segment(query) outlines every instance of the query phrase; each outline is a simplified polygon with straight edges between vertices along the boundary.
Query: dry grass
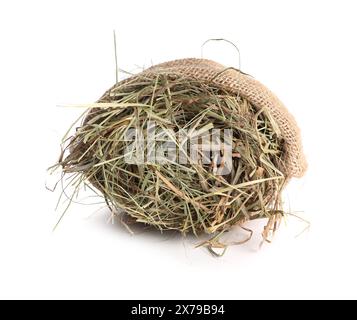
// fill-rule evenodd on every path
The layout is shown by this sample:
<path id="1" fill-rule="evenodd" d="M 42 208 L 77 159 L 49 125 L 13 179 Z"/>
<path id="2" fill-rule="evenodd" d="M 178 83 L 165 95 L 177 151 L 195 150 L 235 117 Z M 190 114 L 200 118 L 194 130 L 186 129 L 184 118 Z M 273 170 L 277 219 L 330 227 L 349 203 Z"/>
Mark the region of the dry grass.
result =
<path id="1" fill-rule="evenodd" d="M 210 246 L 219 247 L 219 235 L 236 225 L 243 225 L 246 221 L 261 218 L 268 218 L 268 224 L 262 235 L 268 240 L 270 230 L 275 230 L 282 215 L 280 199 L 281 191 L 285 183 L 284 166 L 282 161 L 283 145 L 279 129 L 273 118 L 264 110 L 259 111 L 245 99 L 240 98 L 206 83 L 201 83 L 174 75 L 160 75 L 154 79 L 150 78 L 113 87 L 98 103 L 84 106 L 89 109 L 83 118 L 82 124 L 70 138 L 65 139 L 63 150 L 57 166 L 61 166 L 64 175 L 70 177 L 70 184 L 76 186 L 71 199 L 76 195 L 79 186 L 85 184 L 99 191 L 114 214 L 122 209 L 134 221 L 147 224 L 162 230 L 178 230 L 183 233 L 192 233 L 198 236 L 202 232 L 213 235 L 211 241 L 204 243 Z M 212 157 L 209 163 L 194 163 L 186 152 L 187 164 L 179 164 L 173 161 L 162 164 L 153 163 L 135 164 L 128 164 L 125 159 L 129 142 L 124 139 L 125 135 L 129 128 L 141 128 L 145 134 L 149 121 L 155 121 L 157 131 L 169 129 L 176 134 L 180 129 L 199 130 L 203 135 L 209 133 L 213 129 L 231 129 L 233 133 L 232 170 L 230 174 L 220 176 L 214 173 L 225 164 Z M 178 150 L 184 150 L 182 142 L 172 137 Z M 145 152 L 152 146 L 145 145 Z"/>

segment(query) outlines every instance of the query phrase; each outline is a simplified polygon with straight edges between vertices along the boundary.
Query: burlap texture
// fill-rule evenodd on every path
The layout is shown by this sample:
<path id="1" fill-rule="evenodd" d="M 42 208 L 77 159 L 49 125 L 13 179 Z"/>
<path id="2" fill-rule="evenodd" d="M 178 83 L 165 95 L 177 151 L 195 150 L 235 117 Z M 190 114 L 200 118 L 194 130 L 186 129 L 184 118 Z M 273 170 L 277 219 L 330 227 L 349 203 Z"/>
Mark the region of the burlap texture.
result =
<path id="1" fill-rule="evenodd" d="M 265 109 L 269 111 L 276 121 L 280 128 L 282 136 L 285 142 L 283 160 L 285 164 L 285 172 L 287 178 L 303 176 L 307 168 L 307 163 L 303 151 L 301 140 L 300 131 L 295 120 L 283 104 L 272 92 L 259 82 L 250 76 L 233 69 L 228 69 L 220 64 L 210 60 L 190 58 L 191 59 L 180 59 L 156 65 L 149 68 L 140 73 L 122 81 L 117 84 L 103 95 L 99 102 L 108 100 L 110 91 L 119 86 L 125 85 L 142 77 L 155 77 L 159 74 L 178 74 L 188 78 L 192 78 L 204 82 L 210 82 L 219 87 L 234 94 L 238 94 L 249 101 L 259 109 Z"/>

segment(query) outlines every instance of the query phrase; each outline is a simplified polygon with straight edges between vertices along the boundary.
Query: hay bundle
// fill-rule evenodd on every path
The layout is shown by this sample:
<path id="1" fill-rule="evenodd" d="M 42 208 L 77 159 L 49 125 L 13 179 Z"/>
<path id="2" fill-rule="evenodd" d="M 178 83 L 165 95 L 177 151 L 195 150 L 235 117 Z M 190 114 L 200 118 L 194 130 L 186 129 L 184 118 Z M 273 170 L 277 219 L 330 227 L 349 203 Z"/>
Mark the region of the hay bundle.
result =
<path id="1" fill-rule="evenodd" d="M 302 177 L 306 167 L 298 130 L 295 121 L 282 104 L 270 91 L 251 77 L 240 72 L 203 59 L 184 59 L 157 65 L 117 84 L 105 93 L 99 101 L 89 107 L 81 125 L 70 140 L 58 163 L 66 174 L 74 174 L 80 182 L 88 183 L 99 190 L 114 214 L 119 208 L 135 221 L 154 226 L 161 230 L 178 230 L 183 233 L 191 232 L 198 236 L 202 232 L 214 235 L 209 245 L 221 246 L 216 241 L 216 236 L 236 225 L 242 226 L 245 221 L 261 218 L 269 218 L 264 234 L 265 239 L 282 216 L 280 195 L 285 184 L 292 177 Z"/>

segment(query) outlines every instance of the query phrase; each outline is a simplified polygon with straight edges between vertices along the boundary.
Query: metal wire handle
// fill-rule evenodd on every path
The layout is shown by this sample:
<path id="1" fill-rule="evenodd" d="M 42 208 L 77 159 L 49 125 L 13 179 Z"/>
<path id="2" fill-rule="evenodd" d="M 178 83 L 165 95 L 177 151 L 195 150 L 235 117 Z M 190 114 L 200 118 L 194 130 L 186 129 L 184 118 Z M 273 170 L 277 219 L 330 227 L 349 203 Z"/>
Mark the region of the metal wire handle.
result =
<path id="1" fill-rule="evenodd" d="M 223 38 L 213 38 L 205 41 L 201 46 L 201 58 L 203 58 L 203 54 L 204 48 L 206 44 L 212 41 L 223 41 L 228 43 L 233 46 L 236 50 L 238 54 L 238 69 L 241 70 L 241 58 L 240 51 L 237 45 L 231 41 L 228 40 Z"/>

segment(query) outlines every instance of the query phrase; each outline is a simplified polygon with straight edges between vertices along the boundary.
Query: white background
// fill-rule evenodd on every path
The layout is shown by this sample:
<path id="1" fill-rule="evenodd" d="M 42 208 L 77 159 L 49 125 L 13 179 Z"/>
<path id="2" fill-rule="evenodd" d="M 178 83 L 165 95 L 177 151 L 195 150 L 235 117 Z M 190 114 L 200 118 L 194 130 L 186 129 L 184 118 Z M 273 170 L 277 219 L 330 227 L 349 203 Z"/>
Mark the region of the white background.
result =
<path id="1" fill-rule="evenodd" d="M 0 230 L 0 298 L 107 298 L 111 299 L 156 298 L 246 299 L 253 298 L 357 298 L 357 279 L 356 138 L 357 10 L 355 1 L 183 1 L 133 1 L 2 1 L 0 5 L 0 129 L 2 146 L 0 160 L 1 175 Z M 167 234 L 141 232 L 131 237 L 120 224 L 107 223 L 109 213 L 99 205 L 89 206 L 73 205 L 56 231 L 51 231 L 61 212 L 54 210 L 59 192 L 52 193 L 45 190 L 46 168 L 57 160 L 61 136 L 82 110 L 57 107 L 57 105 L 93 102 L 115 82 L 112 29 L 117 30 L 119 67 L 135 72 L 154 63 L 185 57 L 200 57 L 200 45 L 208 38 L 223 37 L 236 43 L 240 49 L 242 70 L 252 75 L 273 90 L 283 101 L 296 118 L 302 130 L 310 170 L 303 179 L 291 181 L 286 196 L 286 206 L 311 222 L 310 231 L 295 237 L 306 225 L 291 216 L 281 228 L 271 244 L 266 244 L 259 251 L 259 228 L 253 240 L 247 245 L 229 248 L 225 256 L 219 259 L 212 258 L 204 249 L 194 249 L 195 240 Z M 237 66 L 237 55 L 229 45 L 215 43 L 207 46 L 204 55 L 224 64 Z"/>

